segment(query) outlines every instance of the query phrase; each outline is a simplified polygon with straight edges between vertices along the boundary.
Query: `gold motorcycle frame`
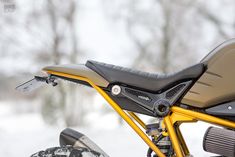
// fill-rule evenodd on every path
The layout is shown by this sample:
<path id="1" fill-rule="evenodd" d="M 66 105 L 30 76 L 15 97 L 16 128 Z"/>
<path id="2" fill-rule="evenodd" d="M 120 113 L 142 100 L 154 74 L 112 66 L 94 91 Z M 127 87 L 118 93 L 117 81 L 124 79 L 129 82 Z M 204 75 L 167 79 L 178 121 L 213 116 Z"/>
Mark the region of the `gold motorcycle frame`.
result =
<path id="1" fill-rule="evenodd" d="M 181 133 L 179 126 L 183 123 L 202 121 L 212 124 L 218 125 L 224 127 L 231 128 L 235 128 L 235 122 L 230 121 L 219 118 L 203 113 L 197 112 L 192 110 L 186 109 L 179 107 L 173 105 L 170 109 L 170 113 L 166 116 L 164 117 L 162 125 L 165 130 L 163 133 L 164 136 L 169 136 L 173 146 L 175 153 L 176 157 L 180 157 L 189 156 L 190 154 L 189 150 Z M 139 126 L 140 126 L 144 129 L 146 129 L 146 125 L 135 113 L 131 112 L 127 112 L 121 109 L 117 103 L 110 97 L 105 93 L 103 89 L 96 85 L 90 80 L 87 78 L 82 77 L 64 73 L 52 71 L 46 71 L 49 75 L 53 75 L 60 76 L 72 79 L 84 81 L 88 83 L 107 101 L 112 107 L 129 125 L 142 139 L 156 154 L 159 157 L 165 157 L 165 156 L 160 150 L 149 138 L 143 131 Z"/>

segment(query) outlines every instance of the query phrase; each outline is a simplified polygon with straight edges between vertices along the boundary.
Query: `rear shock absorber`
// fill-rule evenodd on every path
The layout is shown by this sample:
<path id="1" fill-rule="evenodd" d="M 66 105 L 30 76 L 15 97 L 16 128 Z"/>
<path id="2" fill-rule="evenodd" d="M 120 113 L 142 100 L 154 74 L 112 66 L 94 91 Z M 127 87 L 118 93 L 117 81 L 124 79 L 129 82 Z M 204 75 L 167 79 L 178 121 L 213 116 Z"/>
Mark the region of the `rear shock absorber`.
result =
<path id="1" fill-rule="evenodd" d="M 172 145 L 169 137 L 162 134 L 163 130 L 161 126 L 162 119 L 158 119 L 160 120 L 156 123 L 147 125 L 147 128 L 146 133 L 150 136 L 151 136 L 153 142 L 161 151 L 163 153 L 168 157 L 172 156 L 174 153 Z M 153 152 L 151 148 L 149 148 L 147 153 L 147 157 L 153 157 L 157 157 L 156 154 L 152 155 Z"/>

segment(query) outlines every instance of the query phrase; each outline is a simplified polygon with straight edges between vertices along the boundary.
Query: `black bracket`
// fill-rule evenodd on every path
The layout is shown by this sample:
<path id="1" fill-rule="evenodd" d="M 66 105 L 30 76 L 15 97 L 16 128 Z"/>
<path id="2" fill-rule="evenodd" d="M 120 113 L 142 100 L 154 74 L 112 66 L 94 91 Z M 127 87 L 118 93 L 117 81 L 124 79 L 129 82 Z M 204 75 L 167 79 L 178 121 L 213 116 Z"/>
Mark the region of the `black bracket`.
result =
<path id="1" fill-rule="evenodd" d="M 32 79 L 16 87 L 16 91 L 17 90 L 21 92 L 30 92 L 40 87 L 46 83 L 47 84 L 52 84 L 50 85 L 55 86 L 59 83 L 56 82 L 56 78 L 53 76 L 49 75 L 44 77 L 40 76 L 36 76 Z"/>
<path id="2" fill-rule="evenodd" d="M 127 87 L 121 86 L 121 92 L 119 96 L 123 96 L 137 103 L 142 108 L 147 111 L 152 113 L 154 117 L 155 116 L 158 117 L 162 117 L 166 116 L 169 112 L 170 110 L 170 106 L 172 106 L 182 95 L 192 82 L 193 81 L 188 81 L 181 83 L 161 93 L 157 94 L 152 93 Z"/>

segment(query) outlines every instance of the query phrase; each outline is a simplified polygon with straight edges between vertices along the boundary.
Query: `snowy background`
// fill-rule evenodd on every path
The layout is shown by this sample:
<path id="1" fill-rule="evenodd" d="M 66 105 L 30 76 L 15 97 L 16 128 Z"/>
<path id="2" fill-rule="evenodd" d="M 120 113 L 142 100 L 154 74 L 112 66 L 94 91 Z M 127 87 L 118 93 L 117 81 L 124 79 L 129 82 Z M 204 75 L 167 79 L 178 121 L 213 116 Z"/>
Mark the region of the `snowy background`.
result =
<path id="1" fill-rule="evenodd" d="M 39 114 L 34 113 L 20 114 L 12 113 L 12 109 L 10 108 L 10 104 L 5 103 L 1 103 L 0 107 L 2 114 L 0 114 L 1 121 L 0 122 L 0 137 L 1 141 L 0 145 L 1 149 L 1 155 L 10 157 L 23 156 L 28 156 L 34 152 L 47 148 L 59 145 L 59 136 L 60 132 L 65 128 L 63 127 L 54 127 L 46 125 Z M 111 114 L 100 117 L 99 121 L 97 118 L 92 119 L 92 123 L 96 125 L 88 127 L 71 127 L 78 131 L 87 135 L 91 139 L 99 145 L 106 153 L 112 157 L 128 156 L 145 157 L 148 147 L 140 138 L 129 126 L 125 125 L 119 126 L 118 121 L 116 115 Z M 210 153 L 207 153 L 202 150 L 202 141 L 204 133 L 207 129 L 208 125 L 204 123 L 198 123 L 196 124 L 186 124 L 182 125 L 181 129 L 184 136 L 191 152 L 195 156 L 206 157 L 210 156 Z"/>
<path id="2" fill-rule="evenodd" d="M 26 94 L 19 93 L 14 90 L 16 86 L 39 72 L 42 67 L 53 64 L 78 63 L 85 63 L 86 60 L 91 59 L 161 74 L 173 72 L 196 63 L 217 45 L 227 39 L 233 38 L 235 34 L 235 2 L 231 0 L 211 0 L 207 1 L 197 0 L 161 0 L 157 1 L 151 0 L 70 0 L 65 2 L 60 0 L 40 0 L 36 1 L 26 0 L 0 0 L 0 124 L 0 156 L 14 157 L 18 156 L 23 157 L 48 147 L 57 146 L 59 134 L 65 127 L 70 127 L 82 132 L 92 139 L 112 157 L 129 156 L 141 157 L 146 156 L 147 146 L 111 109 L 106 102 L 91 89 L 86 87 L 76 86 L 61 82 L 56 88 L 44 87 L 32 93 Z M 181 127 L 184 136 L 191 152 L 194 156 L 207 157 L 212 155 L 203 151 L 202 146 L 202 138 L 208 125 L 203 123 L 186 124 Z M 143 117 L 148 123 L 154 119 L 148 117 Z"/>

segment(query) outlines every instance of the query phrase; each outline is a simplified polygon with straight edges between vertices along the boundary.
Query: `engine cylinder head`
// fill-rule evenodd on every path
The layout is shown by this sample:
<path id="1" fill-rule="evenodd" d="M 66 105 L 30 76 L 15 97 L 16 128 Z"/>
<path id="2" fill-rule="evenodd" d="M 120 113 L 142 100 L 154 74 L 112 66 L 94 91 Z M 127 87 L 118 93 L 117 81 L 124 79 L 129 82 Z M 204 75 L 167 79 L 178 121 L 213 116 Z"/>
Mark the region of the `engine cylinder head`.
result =
<path id="1" fill-rule="evenodd" d="M 227 157 L 235 157 L 235 131 L 222 128 L 213 127 L 209 127 L 206 132 L 204 136 L 203 143 L 203 149 L 208 152 L 218 154 Z"/>

